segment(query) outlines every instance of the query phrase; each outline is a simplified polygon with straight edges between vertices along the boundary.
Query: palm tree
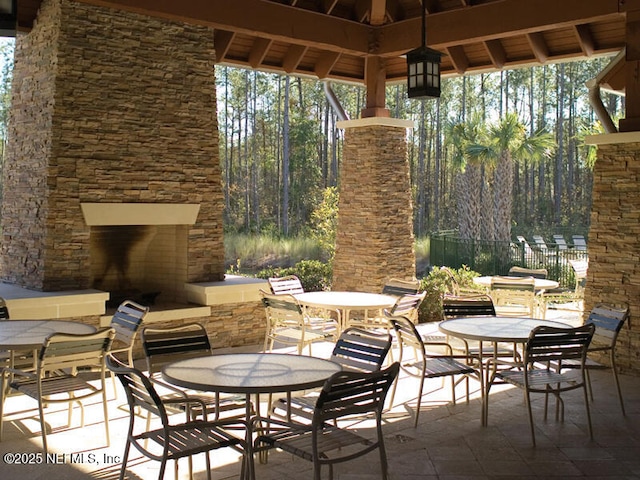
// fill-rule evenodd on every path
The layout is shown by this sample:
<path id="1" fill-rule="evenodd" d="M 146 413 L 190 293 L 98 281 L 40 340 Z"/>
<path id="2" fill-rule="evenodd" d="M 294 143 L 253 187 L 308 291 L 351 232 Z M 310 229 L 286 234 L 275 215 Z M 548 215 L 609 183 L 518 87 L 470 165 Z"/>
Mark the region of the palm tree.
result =
<path id="1" fill-rule="evenodd" d="M 525 126 L 520 122 L 515 114 L 509 112 L 498 124 L 488 127 L 480 142 L 468 144 L 465 149 L 465 154 L 493 167 L 492 184 L 493 202 L 491 214 L 494 228 L 490 240 L 510 242 L 511 238 L 511 228 L 514 174 L 515 162 L 527 160 L 534 163 L 550 156 L 555 143 L 551 135 L 543 131 L 527 136 Z"/>

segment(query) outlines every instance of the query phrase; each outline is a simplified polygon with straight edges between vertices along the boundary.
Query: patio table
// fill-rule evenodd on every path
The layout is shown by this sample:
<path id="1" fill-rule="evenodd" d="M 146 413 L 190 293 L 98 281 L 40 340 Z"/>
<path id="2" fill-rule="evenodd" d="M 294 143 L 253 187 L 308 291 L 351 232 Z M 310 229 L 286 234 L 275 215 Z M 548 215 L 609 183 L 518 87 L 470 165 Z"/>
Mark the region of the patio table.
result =
<path id="1" fill-rule="evenodd" d="M 50 335 L 54 333 L 86 334 L 95 332 L 97 328 L 80 322 L 56 320 L 4 320 L 0 322 L 0 351 L 9 351 L 10 355 L 10 366 L 13 367 L 14 359 L 14 352 L 18 352 L 37 351 L 43 344 L 45 339 Z"/>
<path id="2" fill-rule="evenodd" d="M 571 328 L 568 324 L 540 319 L 511 317 L 489 316 L 483 317 L 478 316 L 474 317 L 462 317 L 441 322 L 438 327 L 440 331 L 448 335 L 466 340 L 478 341 L 478 375 L 481 385 L 481 393 L 482 409 L 481 416 L 482 426 L 486 425 L 485 407 L 486 401 L 486 387 L 484 379 L 483 342 L 488 342 L 494 344 L 501 342 L 520 344 L 526 343 L 532 330 L 539 326 L 547 326 L 559 328 Z M 497 352 L 496 347 L 492 351 Z"/>
<path id="3" fill-rule="evenodd" d="M 547 290 L 558 288 L 559 282 L 553 280 L 547 279 L 534 278 L 534 287 L 537 292 L 542 293 Z M 482 286 L 488 289 L 491 287 L 492 276 L 482 276 L 478 277 L 474 277 L 473 282 L 478 285 Z M 512 277 L 515 280 L 521 280 L 523 277 Z M 507 279 L 511 277 L 506 276 L 500 276 L 501 279 Z"/>
<path id="4" fill-rule="evenodd" d="M 175 362 L 164 367 L 162 373 L 163 380 L 180 387 L 208 392 L 244 394 L 246 397 L 247 445 L 251 446 L 253 432 L 251 427 L 252 411 L 250 397 L 256 395 L 256 416 L 260 416 L 260 406 L 259 395 L 286 392 L 289 405 L 291 392 L 320 387 L 333 374 L 341 370 L 341 366 L 329 360 L 300 355 L 269 353 L 231 353 L 194 358 Z M 250 475 L 253 479 L 253 469 L 250 465 Z"/>
<path id="5" fill-rule="evenodd" d="M 297 294 L 293 295 L 304 308 L 309 307 L 335 311 L 338 313 L 338 321 L 341 330 L 348 327 L 351 312 L 356 311 L 362 311 L 366 319 L 371 310 L 376 311 L 376 315 L 380 315 L 381 310 L 393 307 L 397 300 L 394 296 L 382 294 L 363 292 L 339 291 L 317 291 Z"/>

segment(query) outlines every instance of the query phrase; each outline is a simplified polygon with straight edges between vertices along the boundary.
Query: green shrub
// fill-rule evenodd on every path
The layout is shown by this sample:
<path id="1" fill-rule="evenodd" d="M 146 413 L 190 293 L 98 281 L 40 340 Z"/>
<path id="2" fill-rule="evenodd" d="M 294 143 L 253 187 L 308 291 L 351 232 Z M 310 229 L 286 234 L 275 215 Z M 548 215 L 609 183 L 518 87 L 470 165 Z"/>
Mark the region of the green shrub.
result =
<path id="1" fill-rule="evenodd" d="M 434 267 L 427 276 L 421 279 L 420 291 L 427 291 L 425 298 L 420 307 L 419 314 L 419 323 L 438 321 L 443 320 L 442 299 L 445 293 L 456 293 L 457 288 L 463 291 L 476 291 L 480 293 L 483 290 L 473 283 L 473 278 L 479 276 L 479 273 L 472 271 L 468 267 L 464 266 L 458 269 L 450 269 L 454 277 L 455 281 L 452 280 L 450 275 L 443 269 Z"/>
<path id="2" fill-rule="evenodd" d="M 289 275 L 296 275 L 300 280 L 305 291 L 312 291 L 329 290 L 331 285 L 332 275 L 332 269 L 330 264 L 325 263 L 315 260 L 303 260 L 291 267 L 279 268 L 269 267 L 258 272 L 256 277 L 266 279 L 270 277 L 283 277 Z"/>

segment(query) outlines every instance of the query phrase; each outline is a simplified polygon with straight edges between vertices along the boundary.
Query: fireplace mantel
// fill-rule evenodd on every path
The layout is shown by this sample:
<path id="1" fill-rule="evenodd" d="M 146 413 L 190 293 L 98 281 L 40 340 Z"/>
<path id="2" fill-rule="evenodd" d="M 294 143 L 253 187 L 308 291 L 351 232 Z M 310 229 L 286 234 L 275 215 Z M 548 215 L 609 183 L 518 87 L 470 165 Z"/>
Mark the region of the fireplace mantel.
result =
<path id="1" fill-rule="evenodd" d="M 81 203 L 81 207 L 87 226 L 112 226 L 135 225 L 193 225 L 196 221 L 200 206 L 199 204 L 175 204 L 153 203 Z"/>

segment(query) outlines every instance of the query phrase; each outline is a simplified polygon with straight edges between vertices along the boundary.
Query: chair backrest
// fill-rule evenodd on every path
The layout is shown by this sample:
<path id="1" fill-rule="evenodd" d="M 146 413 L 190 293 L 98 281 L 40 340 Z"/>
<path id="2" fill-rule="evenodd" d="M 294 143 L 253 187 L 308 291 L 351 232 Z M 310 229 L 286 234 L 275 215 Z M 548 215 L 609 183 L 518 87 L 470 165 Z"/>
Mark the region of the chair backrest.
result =
<path id="1" fill-rule="evenodd" d="M 407 347 L 412 349 L 416 361 L 423 361 L 426 356 L 424 343 L 421 336 L 413 323 L 407 317 L 395 316 L 389 319 L 390 321 L 396 331 L 399 346 L 402 354 Z"/>
<path id="2" fill-rule="evenodd" d="M 533 329 L 526 344 L 524 356 L 525 365 L 530 365 L 537 362 L 544 364 L 548 362 L 554 362 L 560 365 L 563 360 L 580 360 L 583 367 L 588 347 L 592 339 L 595 329 L 595 325 L 584 325 L 574 328 L 560 328 L 545 326 L 540 326 Z"/>
<path id="3" fill-rule="evenodd" d="M 443 314 L 445 319 L 449 319 L 461 317 L 478 316 L 495 316 L 496 313 L 493 301 L 489 295 L 471 295 L 469 296 L 445 296 L 443 299 Z"/>
<path id="4" fill-rule="evenodd" d="M 528 242 L 525 237 L 521 236 L 516 236 L 517 240 L 524 246 L 524 249 L 527 255 L 531 255 L 533 251 L 530 246 Z"/>
<path id="5" fill-rule="evenodd" d="M 380 333 L 355 327 L 351 327 L 344 330 L 338 339 L 332 352 L 330 360 L 340 364 L 345 371 L 375 371 L 380 369 L 392 344 L 392 336 L 388 333 Z"/>
<path id="6" fill-rule="evenodd" d="M 413 316 L 426 296 L 426 291 L 414 294 L 407 294 L 403 295 L 397 299 L 394 305 L 390 310 L 391 315 L 402 315 Z"/>
<path id="7" fill-rule="evenodd" d="M 553 234 L 554 241 L 557 246 L 559 250 L 568 250 L 568 246 L 562 234 L 556 234 L 554 236 Z"/>
<path id="8" fill-rule="evenodd" d="M 111 320 L 110 325 L 115 331 L 115 340 L 127 344 L 132 344 L 136 334 L 150 308 L 140 305 L 130 300 L 124 300 L 118 307 Z"/>
<path id="9" fill-rule="evenodd" d="M 460 295 L 460 286 L 452 270 L 449 267 L 443 266 L 439 270 L 444 273 L 447 277 L 445 286 L 447 290 L 446 294 L 451 295 Z"/>
<path id="10" fill-rule="evenodd" d="M 575 249 L 579 251 L 587 251 L 587 246 L 586 239 L 581 235 L 573 235 L 572 238 L 574 245 Z"/>
<path id="11" fill-rule="evenodd" d="M 512 266 L 509 270 L 509 276 L 518 277 L 531 277 L 541 279 L 546 279 L 548 274 L 548 270 L 543 268 L 539 269 L 532 269 L 516 266 Z"/>
<path id="12" fill-rule="evenodd" d="M 500 307 L 517 305 L 522 307 L 526 307 L 527 311 L 523 314 L 529 315 L 533 315 L 534 311 L 535 297 L 535 279 L 532 277 L 506 277 L 494 276 L 491 281 L 490 294 L 496 306 Z"/>
<path id="13" fill-rule="evenodd" d="M 10 318 L 8 306 L 6 305 L 6 301 L 2 298 L 0 298 L 0 320 L 9 320 Z"/>
<path id="14" fill-rule="evenodd" d="M 180 360 L 211 355 L 212 351 L 210 341 L 206 329 L 200 323 L 190 323 L 178 327 L 168 328 L 160 328 L 144 327 L 141 332 L 141 339 L 147 363 L 147 367 L 149 374 L 159 373 L 165 365 Z"/>
<path id="15" fill-rule="evenodd" d="M 544 251 L 548 250 L 548 248 L 545 241 L 542 236 L 538 235 L 533 235 L 532 238 L 533 238 L 536 245 L 539 249 Z"/>
<path id="16" fill-rule="evenodd" d="M 387 280 L 384 285 L 382 291 L 383 294 L 395 296 L 401 296 L 407 294 L 414 294 L 418 293 L 420 282 L 417 280 L 404 280 L 394 278 Z"/>
<path id="17" fill-rule="evenodd" d="M 281 325 L 298 326 L 303 323 L 303 319 L 302 308 L 298 301 L 291 295 L 280 295 L 270 294 L 261 290 L 262 301 L 265 309 L 267 320 L 271 325 Z"/>
<path id="18" fill-rule="evenodd" d="M 385 369 L 373 372 L 337 372 L 326 381 L 319 395 L 315 406 L 312 424 L 314 429 L 323 429 L 329 421 L 333 424 L 333 420 L 348 416 L 375 413 L 378 420 L 380 419 L 386 396 L 399 371 L 399 363 L 395 362 Z"/>
<path id="19" fill-rule="evenodd" d="M 304 293 L 304 289 L 301 282 L 298 277 L 294 275 L 282 277 L 272 277 L 268 279 L 268 281 L 272 294 L 277 295 L 294 295 L 300 293 Z"/>
<path id="20" fill-rule="evenodd" d="M 131 419 L 135 418 L 137 407 L 141 408 L 159 417 L 162 421 L 163 426 L 168 426 L 168 419 L 165 407 L 149 378 L 139 370 L 128 366 L 122 363 L 114 357 L 109 355 L 106 359 L 106 366 L 110 370 L 118 377 L 126 393 Z"/>
<path id="21" fill-rule="evenodd" d="M 629 316 L 629 307 L 621 308 L 601 303 L 595 305 L 590 312 L 584 324 L 593 324 L 595 327 L 593 342 L 599 345 L 606 345 L 613 347 L 616 343 L 618 334 Z"/>
<path id="22" fill-rule="evenodd" d="M 115 334 L 114 329 L 108 327 L 89 334 L 53 333 L 46 338 L 38 356 L 37 368 L 41 374 L 47 371 L 51 371 L 67 369 L 74 369 L 80 367 L 103 367 L 105 358 L 112 344 Z"/>

